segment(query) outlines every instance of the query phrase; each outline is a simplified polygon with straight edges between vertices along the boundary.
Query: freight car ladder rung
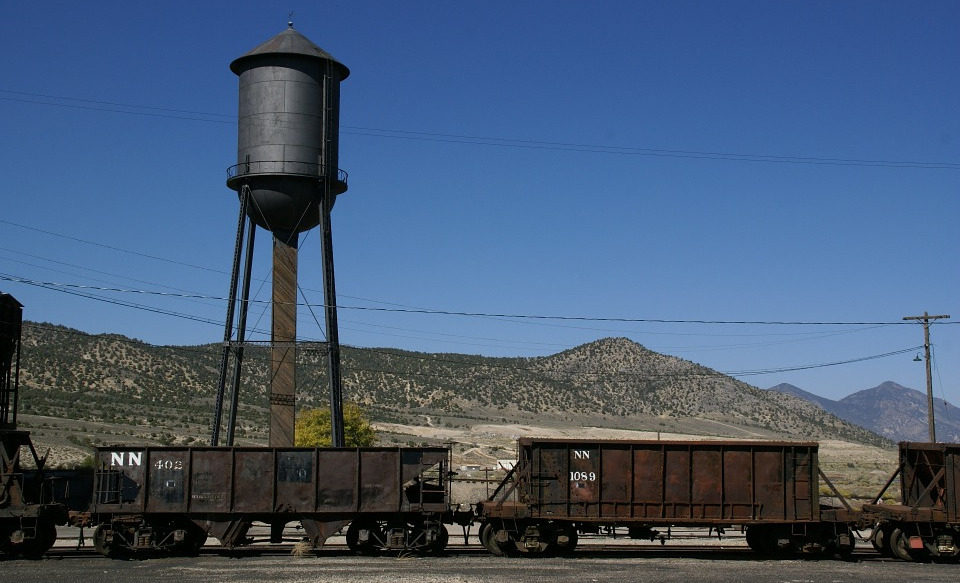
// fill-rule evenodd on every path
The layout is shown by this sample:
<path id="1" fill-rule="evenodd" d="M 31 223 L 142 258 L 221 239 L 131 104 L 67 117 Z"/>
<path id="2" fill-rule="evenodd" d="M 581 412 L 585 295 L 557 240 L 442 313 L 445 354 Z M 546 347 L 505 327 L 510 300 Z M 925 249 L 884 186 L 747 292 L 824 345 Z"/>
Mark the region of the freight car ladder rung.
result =
<path id="1" fill-rule="evenodd" d="M 105 504 L 117 504 L 121 503 L 121 492 L 123 480 L 121 472 L 114 470 L 106 470 L 96 472 L 96 479 L 97 489 L 96 494 L 98 503 Z"/>
<path id="2" fill-rule="evenodd" d="M 793 491 L 793 512 L 795 516 L 800 517 L 802 507 L 806 507 L 811 511 L 816 511 L 813 507 L 813 493 L 810 480 L 810 467 L 811 461 L 809 457 L 805 456 L 798 456 L 795 452 L 793 455 L 793 472 L 794 476 L 792 481 Z"/>

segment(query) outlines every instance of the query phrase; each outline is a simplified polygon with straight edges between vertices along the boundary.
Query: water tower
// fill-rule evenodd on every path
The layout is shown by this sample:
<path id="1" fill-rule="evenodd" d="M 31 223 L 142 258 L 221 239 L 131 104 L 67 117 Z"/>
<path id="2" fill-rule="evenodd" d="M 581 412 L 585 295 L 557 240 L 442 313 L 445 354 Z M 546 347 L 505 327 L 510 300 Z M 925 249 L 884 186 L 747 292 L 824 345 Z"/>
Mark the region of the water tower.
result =
<path id="1" fill-rule="evenodd" d="M 287 29 L 232 62 L 229 68 L 239 76 L 238 163 L 228 169 L 227 186 L 238 193 L 240 209 L 211 443 L 218 446 L 225 391 L 232 358 L 232 378 L 226 444 L 232 445 L 238 402 L 255 234 L 258 226 L 273 235 L 270 413 L 270 445 L 276 447 L 293 446 L 295 399 L 295 378 L 298 250 L 299 234 L 320 225 L 331 412 L 333 416 L 332 445 L 343 446 L 342 404 L 330 212 L 338 195 L 347 190 L 347 174 L 338 168 L 339 85 L 350 73 L 346 67 L 294 29 L 291 21 Z M 241 263 L 244 267 L 240 297 L 238 290 Z"/>

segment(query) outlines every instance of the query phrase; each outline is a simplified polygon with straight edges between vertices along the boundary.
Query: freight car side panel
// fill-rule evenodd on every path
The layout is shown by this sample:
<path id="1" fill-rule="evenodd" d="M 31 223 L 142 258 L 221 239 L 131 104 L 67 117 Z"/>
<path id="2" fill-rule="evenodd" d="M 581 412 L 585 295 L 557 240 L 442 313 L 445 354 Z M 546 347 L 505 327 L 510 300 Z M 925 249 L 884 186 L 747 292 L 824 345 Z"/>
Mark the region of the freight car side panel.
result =
<path id="1" fill-rule="evenodd" d="M 338 450 L 320 450 L 322 472 L 318 484 L 318 505 L 322 508 L 331 512 L 341 512 L 345 513 L 357 511 L 357 482 L 359 457 L 354 451 Z"/>
<path id="2" fill-rule="evenodd" d="M 713 524 L 736 520 L 744 522 L 818 520 L 816 444 L 805 443 L 735 442 L 697 442 L 548 440 L 520 439 L 518 500 L 528 505 L 531 516 L 602 521 L 610 520 Z"/>
<path id="3" fill-rule="evenodd" d="M 271 513 L 273 509 L 275 480 L 274 463 L 274 450 L 269 449 L 261 450 L 235 450 L 234 455 L 233 492 L 233 511 L 248 514 Z M 229 491 L 230 483 L 226 483 L 222 486 Z M 231 451 L 227 450 L 223 453 L 229 457 Z"/>
<path id="4" fill-rule="evenodd" d="M 153 513 L 182 513 L 188 511 L 189 503 L 187 496 L 186 479 L 190 471 L 190 459 L 188 450 L 176 449 L 172 450 L 150 450 L 146 452 L 148 479 L 147 497 L 145 501 L 145 511 Z"/>
<path id="5" fill-rule="evenodd" d="M 225 487 L 229 478 L 233 473 L 233 455 L 225 455 L 221 450 L 207 450 L 199 449 L 193 450 L 190 480 L 190 500 L 191 510 L 195 512 L 215 514 L 230 512 L 233 500 L 233 489 Z"/>
<path id="6" fill-rule="evenodd" d="M 276 510 L 280 512 L 307 513 L 316 511 L 317 505 L 317 450 L 279 450 L 276 454 Z"/>
<path id="7" fill-rule="evenodd" d="M 360 456 L 359 481 L 359 512 L 398 512 L 401 493 L 399 481 L 400 468 L 399 451 L 373 451 L 364 453 Z"/>
<path id="8" fill-rule="evenodd" d="M 114 447 L 99 449 L 93 513 L 139 513 L 212 515 L 232 513 L 251 515 L 289 514 L 293 515 L 371 513 L 446 510 L 449 450 L 442 448 L 410 448 L 310 449 L 242 448 Z"/>
<path id="9" fill-rule="evenodd" d="M 723 483 L 722 489 L 730 518 L 747 520 L 752 518 L 756 515 L 755 498 L 755 486 L 753 478 L 754 455 L 752 451 L 731 448 L 726 451 L 724 456 Z"/>

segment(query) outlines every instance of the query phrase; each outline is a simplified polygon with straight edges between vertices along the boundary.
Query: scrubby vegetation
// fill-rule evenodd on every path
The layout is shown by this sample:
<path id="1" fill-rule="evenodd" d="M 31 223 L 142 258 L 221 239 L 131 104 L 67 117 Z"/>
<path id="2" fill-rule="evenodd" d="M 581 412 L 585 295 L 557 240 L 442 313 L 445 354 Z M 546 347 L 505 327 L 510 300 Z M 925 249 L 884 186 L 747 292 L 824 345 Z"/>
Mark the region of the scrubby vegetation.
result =
<path id="1" fill-rule="evenodd" d="M 885 440 L 791 396 L 761 390 L 691 362 L 653 352 L 627 339 L 610 337 L 550 356 L 534 358 L 494 358 L 457 354 L 428 354 L 389 349 L 342 348 L 343 397 L 360 405 L 373 423 L 418 424 L 430 420 L 440 426 L 498 421 L 592 425 L 653 431 L 674 430 L 679 422 L 690 427 L 733 426 L 757 431 L 757 435 L 777 435 L 798 439 L 837 439 L 875 445 L 889 445 Z M 77 430 L 72 443 L 84 446 L 107 440 L 110 432 L 159 444 L 198 444 L 208 442 L 221 355 L 220 346 L 153 346 L 117 335 L 91 335 L 59 326 L 27 323 L 23 334 L 20 414 L 96 423 L 101 429 L 85 443 L 83 430 Z M 246 351 L 236 435 L 238 443 L 262 443 L 267 437 L 269 351 L 262 346 L 250 346 Z M 298 349 L 297 408 L 323 407 L 327 402 L 326 355 L 324 344 L 303 343 Z"/>

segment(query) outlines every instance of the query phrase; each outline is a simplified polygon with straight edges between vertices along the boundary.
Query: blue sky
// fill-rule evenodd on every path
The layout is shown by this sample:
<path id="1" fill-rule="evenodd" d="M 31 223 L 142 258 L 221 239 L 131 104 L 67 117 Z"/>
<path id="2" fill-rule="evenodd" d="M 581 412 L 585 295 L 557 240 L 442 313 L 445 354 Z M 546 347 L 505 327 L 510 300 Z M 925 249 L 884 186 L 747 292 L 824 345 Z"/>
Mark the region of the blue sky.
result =
<path id="1" fill-rule="evenodd" d="M 237 78 L 227 67 L 233 59 L 285 29 L 291 9 L 295 28 L 351 68 L 342 88 L 340 165 L 351 177 L 332 214 L 341 339 L 347 345 L 508 356 L 542 356 L 607 336 L 625 336 L 657 351 L 705 364 L 765 388 L 785 381 L 833 399 L 890 380 L 923 390 L 924 372 L 913 351 L 871 359 L 922 345 L 922 327 L 900 319 L 925 312 L 954 316 L 933 326 L 935 396 L 960 401 L 960 312 L 956 255 L 960 209 L 960 2 L 841 2 L 291 2 L 280 8 L 265 2 L 78 3 L 11 1 L 0 24 L 5 77 L 0 84 L 0 153 L 5 181 L 0 221 L 0 288 L 26 304 L 26 317 L 95 332 L 116 332 L 156 344 L 198 344 L 220 340 L 239 205 L 224 172 L 236 159 Z M 302 237 L 300 283 L 310 304 L 322 304 L 319 237 L 315 230 Z M 304 306 L 300 311 L 300 338 L 322 339 L 322 327 Z M 256 278 L 269 278 L 268 238 L 260 234 Z M 263 331 L 270 315 L 261 302 L 250 322 Z M 254 298 L 269 298 L 269 284 L 254 283 Z"/>

